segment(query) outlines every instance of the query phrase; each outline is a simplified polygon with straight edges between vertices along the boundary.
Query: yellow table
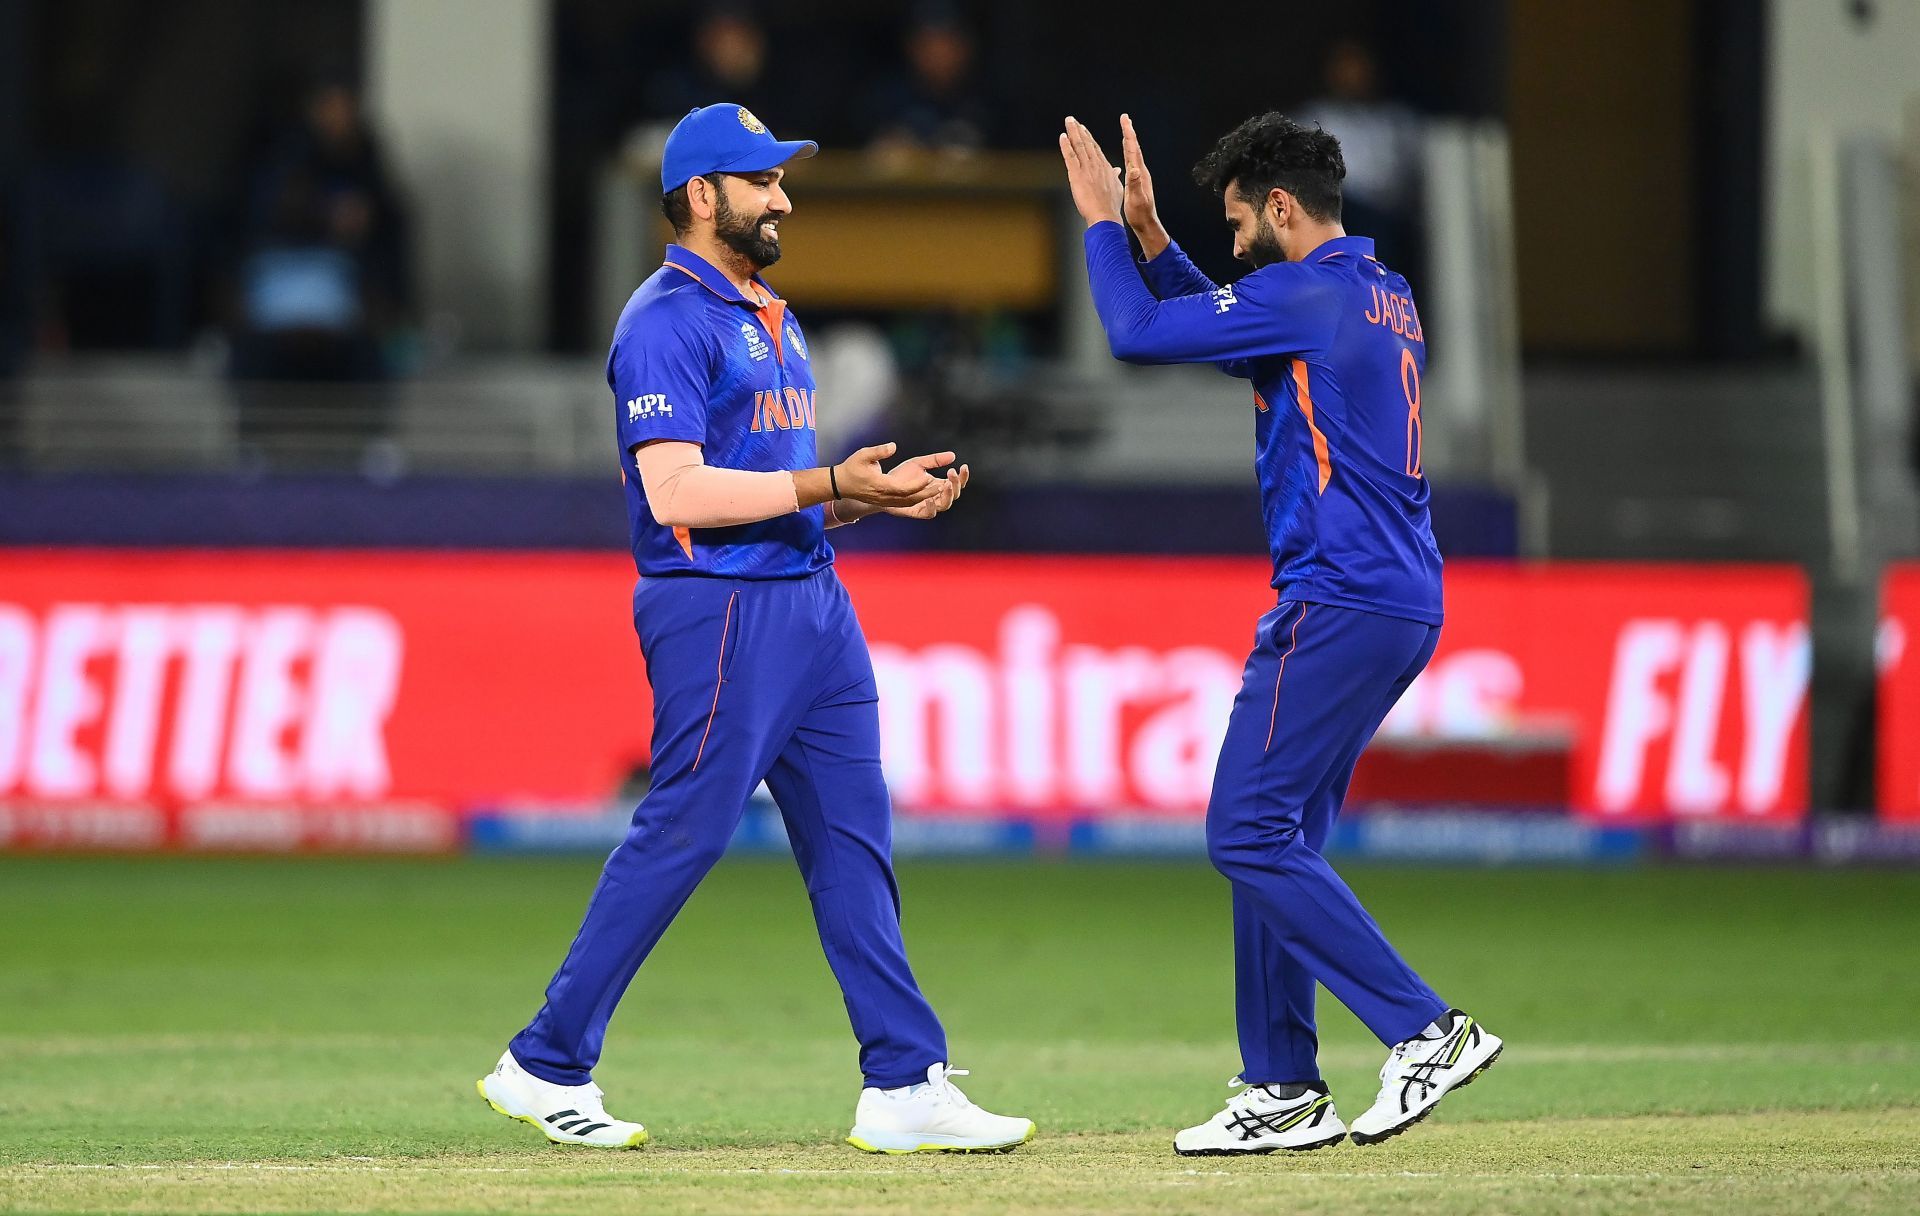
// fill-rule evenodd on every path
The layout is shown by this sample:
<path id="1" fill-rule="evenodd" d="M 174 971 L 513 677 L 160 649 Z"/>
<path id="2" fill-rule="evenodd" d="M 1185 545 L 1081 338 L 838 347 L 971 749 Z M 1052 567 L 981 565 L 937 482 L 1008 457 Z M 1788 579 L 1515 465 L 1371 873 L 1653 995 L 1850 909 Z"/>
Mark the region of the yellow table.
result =
<path id="1" fill-rule="evenodd" d="M 782 226 L 783 257 L 771 277 L 780 291 L 809 308 L 892 310 L 951 309 L 961 311 L 1050 309 L 1060 303 L 1062 209 L 1065 205 L 1064 177 L 1056 159 L 1032 153 L 987 153 L 953 156 L 914 153 L 904 156 L 841 152 L 790 163 L 786 180 L 795 204 L 795 215 Z M 635 159 L 626 166 L 643 190 L 654 188 L 658 167 Z M 662 217 L 657 226 L 661 242 L 672 239 Z"/>

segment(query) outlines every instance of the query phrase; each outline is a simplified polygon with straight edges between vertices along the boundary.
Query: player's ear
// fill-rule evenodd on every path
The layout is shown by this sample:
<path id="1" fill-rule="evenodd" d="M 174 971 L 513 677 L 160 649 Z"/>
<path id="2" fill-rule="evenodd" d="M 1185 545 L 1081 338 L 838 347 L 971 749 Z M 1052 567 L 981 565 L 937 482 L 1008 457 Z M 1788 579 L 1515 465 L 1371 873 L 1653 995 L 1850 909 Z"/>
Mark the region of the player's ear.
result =
<path id="1" fill-rule="evenodd" d="M 1271 214 L 1273 227 L 1278 228 L 1284 227 L 1288 219 L 1294 200 L 1285 190 L 1275 187 L 1268 192 L 1267 205 Z"/>
<path id="2" fill-rule="evenodd" d="M 694 216 L 703 219 L 713 219 L 716 210 L 715 185 L 707 177 L 697 176 L 688 181 L 688 193 L 689 209 Z"/>

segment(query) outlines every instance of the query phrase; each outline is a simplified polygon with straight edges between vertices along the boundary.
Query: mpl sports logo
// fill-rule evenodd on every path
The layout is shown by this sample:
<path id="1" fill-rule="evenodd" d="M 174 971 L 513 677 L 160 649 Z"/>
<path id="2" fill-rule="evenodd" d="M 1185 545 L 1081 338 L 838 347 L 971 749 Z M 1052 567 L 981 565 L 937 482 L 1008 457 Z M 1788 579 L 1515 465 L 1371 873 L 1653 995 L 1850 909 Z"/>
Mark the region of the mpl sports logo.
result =
<path id="1" fill-rule="evenodd" d="M 0 797 L 54 800 L 95 799 L 193 801 L 216 797 L 312 801 L 376 799 L 393 784 L 384 731 L 399 691 L 405 646 L 399 623 L 382 608 L 359 605 L 110 604 L 56 603 L 40 613 L 0 602 Z"/>
<path id="2" fill-rule="evenodd" d="M 650 420 L 656 417 L 669 418 L 673 417 L 673 409 L 664 394 L 644 394 L 626 402 L 627 418 L 630 424 Z"/>

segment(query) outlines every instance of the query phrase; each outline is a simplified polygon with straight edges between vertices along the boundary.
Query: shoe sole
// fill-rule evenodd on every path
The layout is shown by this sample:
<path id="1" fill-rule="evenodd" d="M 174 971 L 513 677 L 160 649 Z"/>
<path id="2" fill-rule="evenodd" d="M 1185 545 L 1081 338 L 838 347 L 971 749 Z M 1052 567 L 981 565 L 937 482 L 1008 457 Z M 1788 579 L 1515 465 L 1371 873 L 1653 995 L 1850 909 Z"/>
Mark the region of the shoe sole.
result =
<path id="1" fill-rule="evenodd" d="M 1297 1145 L 1272 1145 L 1242 1149 L 1228 1148 L 1182 1149 L 1175 1145 L 1175 1154 L 1183 1157 L 1214 1157 L 1268 1155 L 1278 1152 L 1303 1153 L 1337 1145 L 1347 1138 L 1347 1132 L 1320 1141 Z"/>
<path id="2" fill-rule="evenodd" d="M 1026 1134 L 1018 1140 L 996 1145 L 972 1146 L 948 1145 L 926 1143 L 911 1147 L 901 1148 L 881 1147 L 858 1135 L 848 1135 L 846 1143 L 864 1152 L 888 1155 L 905 1155 L 917 1153 L 996 1154 L 1008 1153 L 1031 1141 L 1037 1133 L 1037 1126 L 1030 1125 Z"/>
<path id="3" fill-rule="evenodd" d="M 1445 1092 L 1435 1102 L 1403 1122 L 1377 1133 L 1363 1133 L 1350 1130 L 1349 1135 L 1355 1144 L 1365 1146 L 1381 1143 L 1398 1135 L 1427 1118 L 1440 1104 L 1448 1096 L 1466 1088 L 1497 1061 L 1504 1049 L 1504 1042 L 1470 1074 Z"/>
<path id="4" fill-rule="evenodd" d="M 515 1114 L 505 1108 L 487 1094 L 484 1077 L 476 1081 L 476 1090 L 487 1106 L 500 1115 L 532 1126 L 539 1130 L 550 1144 L 591 1149 L 636 1149 L 647 1143 L 650 1138 L 644 1128 L 624 1143 L 615 1145 L 598 1144 L 576 1139 L 562 1139 L 555 1136 L 551 1129 L 532 1116 Z"/>

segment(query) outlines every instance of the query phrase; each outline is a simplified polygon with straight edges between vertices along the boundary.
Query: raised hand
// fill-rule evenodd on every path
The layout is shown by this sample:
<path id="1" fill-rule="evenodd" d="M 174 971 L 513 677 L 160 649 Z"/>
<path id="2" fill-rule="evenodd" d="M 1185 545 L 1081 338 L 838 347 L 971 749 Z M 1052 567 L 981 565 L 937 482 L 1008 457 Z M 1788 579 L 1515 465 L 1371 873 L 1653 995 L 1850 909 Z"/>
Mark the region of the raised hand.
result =
<path id="1" fill-rule="evenodd" d="M 892 442 L 861 448 L 834 469 L 841 498 L 886 509 L 918 506 L 940 496 L 950 494 L 949 479 L 934 475 L 931 471 L 952 465 L 956 455 L 951 451 L 908 458 L 890 471 L 883 471 L 881 462 L 894 455 L 898 445 Z"/>
<path id="2" fill-rule="evenodd" d="M 970 480 L 970 467 L 964 464 L 955 469 L 949 469 L 944 478 L 937 479 L 942 492 L 913 506 L 888 508 L 887 513 L 908 518 L 928 520 L 952 508 Z"/>
<path id="3" fill-rule="evenodd" d="M 1067 117 L 1059 142 L 1075 206 L 1088 226 L 1105 221 L 1121 222 L 1123 216 L 1124 194 L 1119 175 L 1088 129 L 1072 117 Z"/>
<path id="4" fill-rule="evenodd" d="M 1124 210 L 1126 221 L 1140 242 L 1145 256 L 1150 261 L 1172 242 L 1158 216 L 1151 176 L 1146 166 L 1137 135 L 1129 115 L 1122 114 L 1121 119 L 1124 174 Z"/>

